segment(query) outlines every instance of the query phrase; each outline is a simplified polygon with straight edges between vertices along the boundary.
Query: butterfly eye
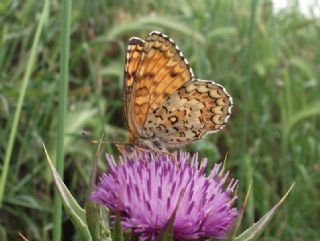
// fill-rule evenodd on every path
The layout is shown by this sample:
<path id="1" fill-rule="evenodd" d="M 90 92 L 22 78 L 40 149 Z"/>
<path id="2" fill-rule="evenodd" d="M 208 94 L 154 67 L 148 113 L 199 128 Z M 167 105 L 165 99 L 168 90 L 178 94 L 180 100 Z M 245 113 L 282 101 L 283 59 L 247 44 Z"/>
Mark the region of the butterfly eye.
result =
<path id="1" fill-rule="evenodd" d="M 127 143 L 124 147 L 125 151 L 128 153 L 132 153 L 133 151 L 134 150 L 132 145 L 128 144 Z"/>

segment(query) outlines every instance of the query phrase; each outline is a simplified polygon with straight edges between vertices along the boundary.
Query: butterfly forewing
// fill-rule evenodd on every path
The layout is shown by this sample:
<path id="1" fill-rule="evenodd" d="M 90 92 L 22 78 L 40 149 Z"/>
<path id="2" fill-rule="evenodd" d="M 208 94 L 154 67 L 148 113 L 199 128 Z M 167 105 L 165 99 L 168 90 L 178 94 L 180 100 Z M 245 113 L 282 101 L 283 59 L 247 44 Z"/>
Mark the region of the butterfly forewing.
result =
<path id="1" fill-rule="evenodd" d="M 146 39 L 142 51 L 137 68 L 135 73 L 133 90 L 132 91 L 132 101 L 130 101 L 130 120 L 134 125 L 137 130 L 141 133 L 146 120 L 149 113 L 165 102 L 167 96 L 169 96 L 178 90 L 179 88 L 192 79 L 192 72 L 188 64 L 182 55 L 179 49 L 170 38 L 158 32 L 152 32 Z"/>

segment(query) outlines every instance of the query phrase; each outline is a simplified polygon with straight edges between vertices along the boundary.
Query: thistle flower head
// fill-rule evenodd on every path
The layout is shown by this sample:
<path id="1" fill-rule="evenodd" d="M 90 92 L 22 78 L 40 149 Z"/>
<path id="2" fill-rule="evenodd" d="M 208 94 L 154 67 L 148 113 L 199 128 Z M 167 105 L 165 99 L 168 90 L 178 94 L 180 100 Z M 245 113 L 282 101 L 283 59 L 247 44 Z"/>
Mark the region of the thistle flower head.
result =
<path id="1" fill-rule="evenodd" d="M 134 157 L 128 158 L 122 157 L 117 165 L 112 156 L 106 155 L 110 170 L 102 175 L 95 191 L 91 196 L 92 200 L 109 208 L 113 214 L 117 212 L 121 212 L 121 222 L 123 229 L 131 229 L 139 235 L 140 240 L 155 240 L 158 234 L 163 231 L 174 212 L 173 233 L 175 240 L 182 240 L 197 239 L 205 237 L 219 239 L 223 239 L 232 226 L 237 215 L 237 210 L 233 207 L 236 197 L 233 193 L 238 181 L 231 178 L 230 184 L 226 185 L 227 174 L 222 175 L 221 164 L 216 164 L 206 177 L 205 173 L 207 158 L 199 162 L 196 154 L 192 157 L 186 153 L 181 153 L 174 156 L 167 154 L 151 154 L 147 152 L 140 152 Z"/>

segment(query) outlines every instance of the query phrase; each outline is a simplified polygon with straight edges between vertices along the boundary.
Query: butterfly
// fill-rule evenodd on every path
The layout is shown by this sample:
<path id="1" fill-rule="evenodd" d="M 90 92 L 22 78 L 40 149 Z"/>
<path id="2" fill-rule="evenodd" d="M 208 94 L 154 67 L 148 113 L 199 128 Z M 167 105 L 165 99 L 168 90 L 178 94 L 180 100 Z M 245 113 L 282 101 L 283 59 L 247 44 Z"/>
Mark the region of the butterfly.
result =
<path id="1" fill-rule="evenodd" d="M 145 40 L 135 37 L 129 39 L 124 70 L 124 111 L 126 123 L 129 131 L 128 144 L 117 149 L 129 151 L 133 148 L 150 149 L 156 151 L 165 151 L 169 148 L 183 146 L 194 142 L 202 138 L 207 134 L 221 130 L 226 124 L 230 116 L 233 104 L 232 98 L 227 92 L 224 87 L 210 80 L 204 80 L 194 79 L 193 72 L 187 61 L 178 47 L 171 38 L 161 32 L 152 31 Z"/>

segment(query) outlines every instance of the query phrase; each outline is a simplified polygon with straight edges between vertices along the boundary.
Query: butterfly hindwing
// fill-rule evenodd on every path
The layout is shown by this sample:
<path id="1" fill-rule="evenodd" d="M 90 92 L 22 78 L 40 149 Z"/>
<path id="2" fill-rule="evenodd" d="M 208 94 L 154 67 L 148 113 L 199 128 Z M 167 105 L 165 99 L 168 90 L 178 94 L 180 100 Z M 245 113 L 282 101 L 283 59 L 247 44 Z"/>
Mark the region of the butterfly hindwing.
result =
<path id="1" fill-rule="evenodd" d="M 150 115 L 149 115 L 144 128 L 145 135 L 150 136 L 154 131 L 154 135 L 166 146 L 170 147 L 179 146 L 191 143 L 202 138 L 205 134 L 221 130 L 225 125 L 231 113 L 232 103 L 232 99 L 231 97 L 222 86 L 211 81 L 195 80 L 186 83 L 177 91 L 168 97 L 162 106 L 160 106 Z"/>

